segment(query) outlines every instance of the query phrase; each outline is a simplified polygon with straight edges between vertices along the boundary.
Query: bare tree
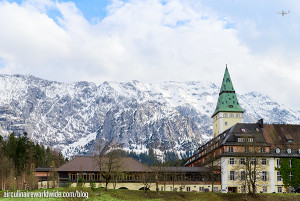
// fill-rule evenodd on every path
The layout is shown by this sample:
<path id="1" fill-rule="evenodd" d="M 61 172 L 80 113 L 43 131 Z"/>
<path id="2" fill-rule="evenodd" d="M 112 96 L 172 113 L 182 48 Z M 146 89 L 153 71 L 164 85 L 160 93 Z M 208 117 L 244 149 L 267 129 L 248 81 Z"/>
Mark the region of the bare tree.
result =
<path id="1" fill-rule="evenodd" d="M 14 169 L 14 165 L 12 160 L 7 158 L 7 157 L 1 154 L 0 158 L 2 159 L 0 165 L 0 172 L 1 186 L 2 190 L 5 190 L 9 188 L 14 188 L 15 184 Z"/>
<path id="2" fill-rule="evenodd" d="M 30 168 L 29 166 L 28 169 L 26 176 L 25 174 L 25 178 L 27 185 L 27 189 L 31 190 L 33 189 L 37 189 L 37 186 L 38 182 L 37 178 L 33 173 L 35 169 L 35 165 L 34 164 L 30 164 Z"/>
<path id="3" fill-rule="evenodd" d="M 151 184 L 153 180 L 153 175 L 150 171 L 150 174 L 149 172 L 145 172 L 144 174 L 143 172 L 142 178 L 143 186 L 144 186 L 143 188 L 145 197 L 147 197 L 147 191 L 150 190 Z"/>
<path id="4" fill-rule="evenodd" d="M 100 175 L 104 178 L 105 182 L 105 191 L 107 191 L 108 185 L 113 178 L 117 175 L 121 166 L 120 163 L 120 154 L 119 145 L 115 143 L 112 141 L 108 142 L 108 143 L 103 140 L 100 140 L 96 147 L 95 159 L 96 159 L 99 170 Z"/>
<path id="5" fill-rule="evenodd" d="M 266 170 L 266 166 L 268 162 L 266 158 L 262 157 L 261 156 L 261 146 L 251 145 L 253 146 L 247 146 L 250 144 L 246 143 L 245 143 L 244 149 L 245 147 L 245 153 L 241 154 L 239 158 L 234 158 L 235 169 L 239 174 L 239 176 L 234 176 L 238 183 L 242 184 L 242 187 L 246 193 L 247 190 L 249 194 L 253 196 L 254 196 L 257 190 L 257 188 L 258 184 L 262 185 L 267 183 L 268 179 L 269 181 L 269 176 L 267 171 Z"/>
<path id="6" fill-rule="evenodd" d="M 56 162 L 52 161 L 50 171 L 50 176 L 49 180 L 52 181 L 52 186 L 50 187 L 55 188 L 57 186 L 59 179 L 58 173 L 57 172 L 55 168 L 55 163 Z"/>
<path id="7" fill-rule="evenodd" d="M 209 161 L 209 162 L 206 167 L 208 168 L 208 175 L 207 175 L 209 178 L 212 184 L 212 190 L 210 191 L 214 192 L 214 183 L 217 179 L 216 171 L 217 165 L 215 164 L 219 161 L 218 160 L 214 160 L 213 154 L 210 154 L 208 159 Z"/>

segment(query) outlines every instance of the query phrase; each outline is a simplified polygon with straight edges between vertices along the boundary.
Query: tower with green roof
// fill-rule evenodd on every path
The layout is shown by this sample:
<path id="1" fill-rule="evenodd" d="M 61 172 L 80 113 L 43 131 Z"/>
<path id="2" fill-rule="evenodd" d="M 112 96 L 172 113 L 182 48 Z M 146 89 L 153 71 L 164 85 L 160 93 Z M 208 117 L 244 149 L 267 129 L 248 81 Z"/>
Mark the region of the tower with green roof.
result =
<path id="1" fill-rule="evenodd" d="M 243 113 L 244 111 L 239 104 L 229 73 L 228 69 L 226 64 L 226 67 L 221 87 L 217 104 L 216 108 L 212 116 L 213 120 L 213 132 L 215 138 L 217 136 L 224 131 L 237 123 L 242 123 L 243 121 Z"/>

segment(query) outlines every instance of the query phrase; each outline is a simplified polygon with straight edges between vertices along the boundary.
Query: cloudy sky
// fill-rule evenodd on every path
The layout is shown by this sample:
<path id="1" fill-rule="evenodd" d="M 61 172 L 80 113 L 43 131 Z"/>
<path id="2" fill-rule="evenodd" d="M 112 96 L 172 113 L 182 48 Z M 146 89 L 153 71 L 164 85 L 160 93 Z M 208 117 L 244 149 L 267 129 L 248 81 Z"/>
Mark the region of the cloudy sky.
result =
<path id="1" fill-rule="evenodd" d="M 35 0 L 0 0 L 0 74 L 29 74 L 45 79 L 66 82 L 70 82 L 86 80 L 99 84 L 105 81 L 124 81 L 137 80 L 145 82 L 178 81 L 209 81 L 220 85 L 227 63 L 236 91 L 240 93 L 256 91 L 266 94 L 293 109 L 300 110 L 300 2 L 296 0 L 180 0 L 77 0 L 70 1 Z M 291 12 L 284 16 L 278 14 L 282 10 Z"/>

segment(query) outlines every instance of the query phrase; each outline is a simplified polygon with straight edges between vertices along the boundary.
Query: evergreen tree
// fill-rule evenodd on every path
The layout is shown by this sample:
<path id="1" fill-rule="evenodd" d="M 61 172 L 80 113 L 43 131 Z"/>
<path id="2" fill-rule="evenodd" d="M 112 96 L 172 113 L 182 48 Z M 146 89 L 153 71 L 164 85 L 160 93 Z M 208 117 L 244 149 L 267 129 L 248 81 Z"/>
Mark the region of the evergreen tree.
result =
<path id="1" fill-rule="evenodd" d="M 17 137 L 12 133 L 9 135 L 7 140 L 4 140 L 2 136 L 0 136 L 0 162 L 7 161 L 6 163 L 2 163 L 3 167 L 0 170 L 0 180 L 2 181 L 2 185 L 6 186 L 11 183 L 15 182 L 15 178 L 17 178 L 18 184 L 22 184 L 27 183 L 31 189 L 36 185 L 35 176 L 34 178 L 33 173 L 36 167 L 58 167 L 64 164 L 67 160 L 63 157 L 62 153 L 55 150 L 53 150 L 49 147 L 45 150 L 43 145 L 36 144 L 28 139 L 28 134 L 25 132 Z M 21 185 L 17 187 L 22 190 L 25 186 Z M 8 187 L 4 187 L 5 189 Z"/>
<path id="2" fill-rule="evenodd" d="M 38 144 L 35 145 L 34 158 L 36 163 L 36 167 L 44 167 L 45 163 L 44 164 L 45 153 L 44 149 Z"/>
<path id="3" fill-rule="evenodd" d="M 13 164 L 16 164 L 16 160 L 17 160 L 16 156 L 17 148 L 17 139 L 15 138 L 15 134 L 13 133 L 11 133 L 8 138 L 8 140 L 4 149 L 5 149 L 5 155 L 9 158 L 15 163 Z"/>
<path id="4" fill-rule="evenodd" d="M 50 167 L 52 163 L 53 159 L 53 158 L 49 145 L 46 150 L 45 159 L 45 165 L 46 167 Z"/>

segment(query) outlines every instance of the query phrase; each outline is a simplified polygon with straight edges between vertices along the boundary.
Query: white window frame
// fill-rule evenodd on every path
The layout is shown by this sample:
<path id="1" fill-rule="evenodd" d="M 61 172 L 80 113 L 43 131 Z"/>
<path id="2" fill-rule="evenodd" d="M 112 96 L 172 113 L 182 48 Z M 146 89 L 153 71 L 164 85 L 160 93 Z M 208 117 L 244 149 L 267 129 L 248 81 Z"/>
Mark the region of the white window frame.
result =
<path id="1" fill-rule="evenodd" d="M 268 192 L 267 187 L 268 186 L 263 186 L 263 193 L 267 193 Z"/>
<path id="2" fill-rule="evenodd" d="M 282 167 L 280 165 L 281 160 L 279 159 L 276 160 L 277 164 L 277 168 L 278 168 Z"/>
<path id="3" fill-rule="evenodd" d="M 229 177 L 230 181 L 235 181 L 235 171 L 230 171 L 229 173 Z"/>
<path id="4" fill-rule="evenodd" d="M 247 138 L 247 142 L 253 142 L 253 138 Z"/>
<path id="5" fill-rule="evenodd" d="M 281 172 L 279 171 L 277 171 L 277 181 L 282 181 Z"/>
<path id="6" fill-rule="evenodd" d="M 258 161 L 254 158 L 252 158 L 250 162 L 251 165 L 255 165 L 257 162 Z"/>
<path id="7" fill-rule="evenodd" d="M 241 181 L 245 181 L 247 177 L 246 172 L 247 171 L 241 171 L 240 174 L 240 179 Z"/>
<path id="8" fill-rule="evenodd" d="M 234 148 L 231 146 L 230 148 L 229 146 L 228 152 L 233 153 L 234 152 Z"/>
<path id="9" fill-rule="evenodd" d="M 240 165 L 245 165 L 246 163 L 246 159 L 244 158 L 240 158 Z"/>
<path id="10" fill-rule="evenodd" d="M 246 193 L 246 188 L 243 184 L 243 186 L 241 186 L 241 193 Z"/>
<path id="11" fill-rule="evenodd" d="M 266 158 L 262 158 L 261 161 L 262 166 L 263 165 L 267 165 L 267 159 Z"/>
<path id="12" fill-rule="evenodd" d="M 261 174 L 262 179 L 261 177 L 262 181 L 267 181 L 268 179 L 268 172 L 266 171 L 262 171 Z"/>
<path id="13" fill-rule="evenodd" d="M 282 187 L 278 187 L 277 189 L 278 193 L 282 193 Z"/>
<path id="14" fill-rule="evenodd" d="M 234 165 L 235 163 L 235 158 L 229 158 L 229 163 L 230 165 Z"/>

